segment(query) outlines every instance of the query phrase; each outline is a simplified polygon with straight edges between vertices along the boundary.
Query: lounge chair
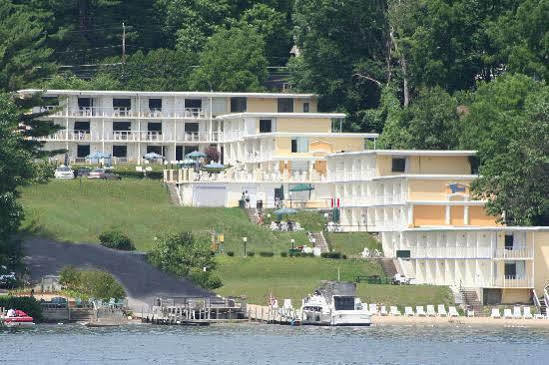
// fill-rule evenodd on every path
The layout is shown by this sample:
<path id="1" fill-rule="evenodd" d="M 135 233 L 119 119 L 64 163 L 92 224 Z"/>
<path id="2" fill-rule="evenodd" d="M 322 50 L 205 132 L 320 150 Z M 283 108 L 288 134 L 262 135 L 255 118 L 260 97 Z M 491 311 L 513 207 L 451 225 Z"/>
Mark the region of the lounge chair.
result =
<path id="1" fill-rule="evenodd" d="M 438 314 L 438 316 L 445 317 L 447 316 L 447 313 L 444 305 L 443 304 L 439 304 L 437 308 Z"/>
<path id="2" fill-rule="evenodd" d="M 475 315 L 474 310 L 467 310 L 467 317 L 474 317 Z"/>
<path id="3" fill-rule="evenodd" d="M 448 315 L 451 317 L 459 317 L 459 314 L 455 306 L 449 306 L 449 311 Z"/>
<path id="4" fill-rule="evenodd" d="M 407 306 L 406 308 L 405 306 L 405 316 L 414 316 L 414 313 L 412 307 Z"/>
<path id="5" fill-rule="evenodd" d="M 506 308 L 504 309 L 503 318 L 506 319 L 510 319 L 514 318 L 513 314 L 510 308 Z"/>
<path id="6" fill-rule="evenodd" d="M 531 312 L 531 308 L 529 306 L 525 306 L 523 311 L 524 313 L 523 318 L 526 319 L 532 319 L 533 317 L 532 313 Z"/>
<path id="7" fill-rule="evenodd" d="M 416 306 L 416 316 L 420 317 L 421 316 L 426 316 L 426 312 L 425 314 L 424 307 L 422 306 Z"/>
<path id="8" fill-rule="evenodd" d="M 522 318 L 521 307 L 519 306 L 514 306 L 513 311 L 513 318 L 517 319 L 521 319 Z"/>
<path id="9" fill-rule="evenodd" d="M 391 306 L 390 309 L 390 315 L 393 316 L 399 316 L 403 315 L 401 313 L 396 306 Z"/>
<path id="10" fill-rule="evenodd" d="M 378 313 L 377 304 L 373 303 L 369 304 L 369 311 L 371 315 L 377 315 Z"/>
<path id="11" fill-rule="evenodd" d="M 387 310 L 385 305 L 382 305 L 380 309 L 380 315 L 383 316 L 387 316 L 388 314 Z"/>
<path id="12" fill-rule="evenodd" d="M 435 308 L 434 305 L 427 305 L 427 316 L 432 317 L 436 316 Z"/>
<path id="13" fill-rule="evenodd" d="M 491 314 L 491 318 L 501 318 L 501 313 L 499 309 L 500 308 L 492 308 Z"/>

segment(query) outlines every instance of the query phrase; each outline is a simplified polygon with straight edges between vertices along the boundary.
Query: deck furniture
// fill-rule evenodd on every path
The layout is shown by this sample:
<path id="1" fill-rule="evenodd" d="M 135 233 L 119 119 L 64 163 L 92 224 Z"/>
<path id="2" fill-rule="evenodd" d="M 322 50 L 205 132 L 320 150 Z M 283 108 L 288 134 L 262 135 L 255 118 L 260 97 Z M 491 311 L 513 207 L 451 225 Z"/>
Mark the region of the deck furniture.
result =
<path id="1" fill-rule="evenodd" d="M 422 306 L 416 306 L 416 316 L 420 317 L 424 316 L 422 317 L 426 316 L 426 314 L 424 310 L 424 307 Z"/>
<path id="2" fill-rule="evenodd" d="M 405 316 L 414 316 L 414 313 L 412 307 L 408 306 L 406 307 L 405 308 Z"/>
<path id="3" fill-rule="evenodd" d="M 369 311 L 371 315 L 377 315 L 378 313 L 377 304 L 373 303 L 369 304 Z"/>
<path id="4" fill-rule="evenodd" d="M 431 317 L 435 317 L 436 315 L 435 309 L 434 305 L 427 305 L 427 316 Z"/>
<path id="5" fill-rule="evenodd" d="M 520 319 L 522 318 L 521 307 L 519 306 L 514 306 L 513 311 L 513 317 L 516 319 Z"/>
<path id="6" fill-rule="evenodd" d="M 400 316 L 402 315 L 400 311 L 398 310 L 397 306 L 391 306 L 390 309 L 390 315 L 393 316 Z"/>
<path id="7" fill-rule="evenodd" d="M 438 316 L 445 317 L 447 316 L 447 313 L 444 305 L 443 304 L 439 304 L 437 307 Z"/>
<path id="8" fill-rule="evenodd" d="M 506 319 L 510 319 L 514 318 L 513 314 L 510 308 L 506 308 L 504 309 L 503 318 Z"/>
<path id="9" fill-rule="evenodd" d="M 467 310 L 467 317 L 474 317 L 475 315 L 474 310 L 470 309 L 472 310 Z"/>
<path id="10" fill-rule="evenodd" d="M 380 309 L 380 315 L 383 316 L 387 316 L 388 314 L 387 310 L 385 305 L 382 305 Z"/>
<path id="11" fill-rule="evenodd" d="M 525 319 L 532 319 L 533 317 L 532 313 L 531 312 L 531 308 L 529 306 L 525 306 L 523 311 L 524 316 L 522 317 Z"/>
<path id="12" fill-rule="evenodd" d="M 491 314 L 491 318 L 501 318 L 501 313 L 499 309 L 500 308 L 492 308 Z"/>
<path id="13" fill-rule="evenodd" d="M 459 317 L 459 314 L 455 306 L 451 306 L 449 307 L 449 311 L 448 315 L 451 317 Z"/>

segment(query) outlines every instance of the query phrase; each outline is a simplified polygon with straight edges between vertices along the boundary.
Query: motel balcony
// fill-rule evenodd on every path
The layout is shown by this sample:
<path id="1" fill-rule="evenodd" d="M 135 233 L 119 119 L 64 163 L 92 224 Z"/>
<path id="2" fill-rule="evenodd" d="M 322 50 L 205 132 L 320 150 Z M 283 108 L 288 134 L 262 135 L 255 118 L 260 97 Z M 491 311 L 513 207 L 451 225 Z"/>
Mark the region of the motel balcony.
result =
<path id="1" fill-rule="evenodd" d="M 525 276 L 521 278 L 517 276 L 503 276 L 495 278 L 492 282 L 492 286 L 498 288 L 534 288 L 533 278 Z"/>
<path id="2" fill-rule="evenodd" d="M 210 133 L 206 132 L 191 132 L 179 133 L 176 139 L 170 130 L 165 133 L 154 131 L 116 131 L 101 133 L 101 131 L 97 132 L 92 132 L 84 130 L 61 130 L 49 136 L 39 138 L 40 141 L 55 142 L 103 142 L 160 142 L 181 143 L 185 142 L 204 143 L 217 142 L 221 137 L 221 133 L 215 132 Z"/>
<path id="3" fill-rule="evenodd" d="M 165 110 L 151 110 L 139 111 L 134 108 L 93 107 L 66 108 L 55 106 L 45 106 L 36 111 L 48 111 L 52 113 L 48 117 L 90 118 L 129 119 L 139 118 L 146 119 L 204 119 L 208 118 L 208 112 L 201 108 L 186 108 L 173 110 L 169 111 Z"/>
<path id="4" fill-rule="evenodd" d="M 513 247 L 512 249 L 502 248 L 497 248 L 495 251 L 495 258 L 504 260 L 508 259 L 513 260 L 519 259 L 526 260 L 532 260 L 534 257 L 534 253 L 532 247 L 523 246 L 517 247 Z"/>
<path id="5" fill-rule="evenodd" d="M 164 170 L 164 182 L 176 184 L 199 183 L 204 183 L 215 182 L 220 183 L 241 182 L 252 183 L 250 182 L 283 183 L 305 183 L 326 182 L 326 177 L 315 172 L 311 173 L 307 172 L 288 174 L 289 173 L 282 174 L 278 172 L 263 172 L 260 170 L 254 170 L 253 172 L 243 171 L 238 171 L 233 168 L 217 173 L 209 173 L 204 171 L 196 172 L 193 169 L 185 168 L 183 169 L 170 169 Z"/>
<path id="6" fill-rule="evenodd" d="M 412 247 L 410 249 L 412 258 L 423 259 L 487 259 L 491 258 L 489 247 Z"/>

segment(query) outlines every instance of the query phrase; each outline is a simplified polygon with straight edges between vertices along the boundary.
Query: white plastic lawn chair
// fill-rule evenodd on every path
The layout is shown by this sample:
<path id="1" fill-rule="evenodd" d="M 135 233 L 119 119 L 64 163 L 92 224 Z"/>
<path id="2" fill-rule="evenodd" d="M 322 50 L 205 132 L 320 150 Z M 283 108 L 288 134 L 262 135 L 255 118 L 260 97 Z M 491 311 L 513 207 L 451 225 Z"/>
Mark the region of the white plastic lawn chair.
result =
<path id="1" fill-rule="evenodd" d="M 434 305 L 427 305 L 427 316 L 432 317 L 436 316 L 435 308 Z"/>
<path id="2" fill-rule="evenodd" d="M 424 307 L 422 306 L 416 306 L 416 316 L 420 317 L 423 316 L 423 317 L 427 315 L 426 314 L 424 310 Z"/>
<path id="3" fill-rule="evenodd" d="M 377 304 L 373 303 L 371 304 L 369 304 L 369 311 L 371 315 L 377 315 L 378 313 Z"/>
<path id="4" fill-rule="evenodd" d="M 526 319 L 532 319 L 533 317 L 532 312 L 531 314 L 531 309 L 528 305 L 527 307 L 524 307 L 524 314 L 523 318 Z"/>
<path id="5" fill-rule="evenodd" d="M 390 315 L 393 316 L 401 316 L 401 313 L 396 306 L 391 306 L 390 309 Z"/>
<path id="6" fill-rule="evenodd" d="M 511 319 L 513 318 L 513 314 L 510 308 L 506 308 L 504 309 L 503 318 L 506 319 Z"/>
<path id="7" fill-rule="evenodd" d="M 474 317 L 475 315 L 474 310 L 467 310 L 467 317 Z"/>
<path id="8" fill-rule="evenodd" d="M 457 310 L 455 306 L 451 306 L 449 307 L 449 311 L 448 315 L 451 317 L 459 317 L 459 312 L 458 314 Z"/>
<path id="9" fill-rule="evenodd" d="M 438 316 L 445 317 L 447 316 L 447 313 L 444 305 L 443 304 L 439 304 L 437 307 Z"/>
<path id="10" fill-rule="evenodd" d="M 514 306 L 513 311 L 513 317 L 516 319 L 520 319 L 522 318 L 521 307 L 519 306 Z"/>
<path id="11" fill-rule="evenodd" d="M 387 310 L 385 305 L 382 305 L 380 309 L 380 315 L 383 316 L 387 316 L 388 314 Z"/>
<path id="12" fill-rule="evenodd" d="M 491 318 L 501 318 L 501 313 L 499 309 L 500 308 L 492 308 L 491 314 Z"/>
<path id="13" fill-rule="evenodd" d="M 408 306 L 406 307 L 405 308 L 405 316 L 414 316 L 414 313 L 412 307 Z"/>

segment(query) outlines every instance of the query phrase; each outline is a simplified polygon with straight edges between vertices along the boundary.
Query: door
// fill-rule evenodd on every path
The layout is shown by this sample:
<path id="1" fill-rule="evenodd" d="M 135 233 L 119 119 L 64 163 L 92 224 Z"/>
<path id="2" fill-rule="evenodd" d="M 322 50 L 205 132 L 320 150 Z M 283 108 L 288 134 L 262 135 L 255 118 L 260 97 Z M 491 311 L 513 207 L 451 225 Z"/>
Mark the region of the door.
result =
<path id="1" fill-rule="evenodd" d="M 182 161 L 184 159 L 183 156 L 183 146 L 176 146 L 176 160 L 178 161 Z"/>
<path id="2" fill-rule="evenodd" d="M 208 186 L 195 186 L 193 189 L 193 206 L 198 207 L 224 207 L 226 200 L 226 189 L 224 186 L 210 185 Z"/>

